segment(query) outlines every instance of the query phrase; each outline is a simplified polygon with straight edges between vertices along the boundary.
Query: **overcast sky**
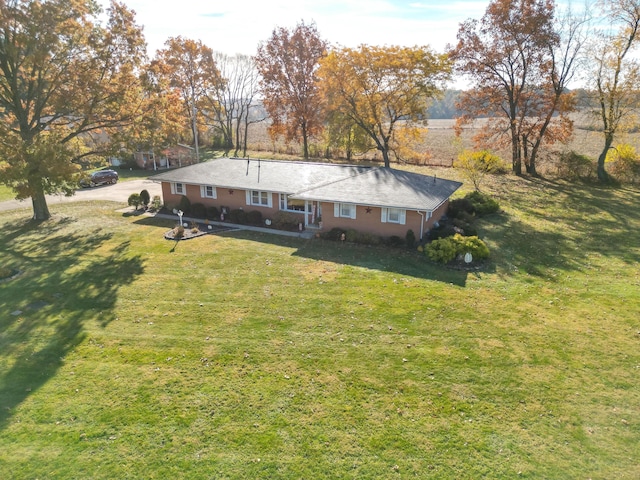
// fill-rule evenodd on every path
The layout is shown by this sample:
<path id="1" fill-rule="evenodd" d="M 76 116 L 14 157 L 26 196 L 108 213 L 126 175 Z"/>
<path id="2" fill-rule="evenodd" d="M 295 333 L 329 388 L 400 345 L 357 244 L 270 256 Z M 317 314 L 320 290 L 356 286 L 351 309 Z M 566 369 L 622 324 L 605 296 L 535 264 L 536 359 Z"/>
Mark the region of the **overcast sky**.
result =
<path id="1" fill-rule="evenodd" d="M 355 47 L 360 44 L 379 45 L 429 45 L 438 52 L 444 52 L 447 43 L 455 44 L 458 24 L 468 18 L 481 18 L 488 4 L 489 0 L 421 0 L 173 0 L 123 0 L 125 4 L 136 12 L 137 23 L 143 25 L 150 57 L 162 46 L 168 37 L 179 36 L 199 40 L 215 51 L 231 54 L 240 53 L 254 55 L 259 43 L 268 40 L 275 27 L 294 28 L 302 19 L 307 23 L 315 22 L 321 37 L 334 45 Z M 108 6 L 109 0 L 99 0 L 103 6 Z"/>

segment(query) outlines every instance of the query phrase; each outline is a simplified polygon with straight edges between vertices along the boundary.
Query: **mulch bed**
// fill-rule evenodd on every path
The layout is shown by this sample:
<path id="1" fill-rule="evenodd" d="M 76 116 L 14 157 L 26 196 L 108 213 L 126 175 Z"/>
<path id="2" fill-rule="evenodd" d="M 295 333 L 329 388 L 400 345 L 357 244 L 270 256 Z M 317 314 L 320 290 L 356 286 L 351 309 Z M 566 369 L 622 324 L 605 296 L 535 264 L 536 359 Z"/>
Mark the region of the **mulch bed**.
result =
<path id="1" fill-rule="evenodd" d="M 194 232 L 194 227 L 184 227 L 184 232 L 180 238 L 176 238 L 176 228 L 169 230 L 164 234 L 164 238 L 168 240 L 174 241 L 187 240 L 199 237 L 204 235 L 220 233 L 220 232 L 234 230 L 234 228 L 230 227 L 207 224 L 197 224 L 197 231 Z"/>

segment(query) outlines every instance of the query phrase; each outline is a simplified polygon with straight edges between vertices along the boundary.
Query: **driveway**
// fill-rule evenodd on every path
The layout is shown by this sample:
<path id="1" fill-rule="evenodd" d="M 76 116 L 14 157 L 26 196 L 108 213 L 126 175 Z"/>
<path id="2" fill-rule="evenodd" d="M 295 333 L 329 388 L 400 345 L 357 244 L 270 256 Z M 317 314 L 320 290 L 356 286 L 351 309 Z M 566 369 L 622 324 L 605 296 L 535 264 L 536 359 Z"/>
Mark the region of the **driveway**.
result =
<path id="1" fill-rule="evenodd" d="M 145 179 L 138 179 L 140 180 L 121 181 L 114 185 L 106 185 L 98 187 L 82 189 L 77 190 L 74 196 L 68 197 L 57 195 L 46 195 L 47 202 L 50 207 L 60 203 L 66 203 L 82 201 L 103 200 L 121 202 L 126 206 L 129 196 L 133 193 L 140 193 L 141 190 L 146 189 L 149 193 L 151 198 L 156 195 L 161 196 L 161 184 Z M 32 208 L 31 198 L 21 201 L 15 200 L 0 202 L 0 211 L 6 211 L 24 208 Z"/>

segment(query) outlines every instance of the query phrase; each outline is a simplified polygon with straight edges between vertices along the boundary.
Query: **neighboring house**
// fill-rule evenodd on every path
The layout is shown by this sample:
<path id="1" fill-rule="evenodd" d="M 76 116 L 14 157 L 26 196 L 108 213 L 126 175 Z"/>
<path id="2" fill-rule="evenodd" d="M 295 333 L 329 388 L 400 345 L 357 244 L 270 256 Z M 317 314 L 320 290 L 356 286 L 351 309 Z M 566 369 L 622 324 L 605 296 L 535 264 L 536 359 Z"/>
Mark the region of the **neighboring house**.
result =
<path id="1" fill-rule="evenodd" d="M 329 230 L 333 228 L 352 229 L 382 236 L 405 236 L 409 228 L 420 239 L 446 211 L 450 197 L 462 184 L 458 182 L 389 168 L 304 162 L 230 158 L 223 158 L 162 173 L 149 178 L 162 183 L 163 203 L 171 208 L 178 205 L 183 194 L 192 202 L 230 209 L 259 210 L 266 220 L 282 210 L 299 216 L 300 223 L 307 227 Z"/>
<path id="2" fill-rule="evenodd" d="M 197 161 L 194 148 L 186 145 L 178 144 L 162 151 L 162 156 L 157 156 L 151 151 L 139 151 L 134 153 L 134 160 L 140 169 L 151 169 L 155 170 L 159 169 L 181 167 L 195 164 Z"/>

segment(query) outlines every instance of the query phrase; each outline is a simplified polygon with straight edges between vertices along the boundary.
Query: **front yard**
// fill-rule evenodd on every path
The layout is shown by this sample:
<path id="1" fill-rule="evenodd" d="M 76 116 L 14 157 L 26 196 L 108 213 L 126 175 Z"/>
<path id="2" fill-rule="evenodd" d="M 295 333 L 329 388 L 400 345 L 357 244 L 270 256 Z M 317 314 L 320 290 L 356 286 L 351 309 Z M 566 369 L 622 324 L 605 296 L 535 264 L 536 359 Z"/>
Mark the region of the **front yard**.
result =
<path id="1" fill-rule="evenodd" d="M 638 375 L 640 371 L 640 248 L 636 239 L 640 224 L 638 189 L 607 189 L 504 177 L 489 186 L 505 210 L 478 223 L 492 253 L 489 266 L 479 272 L 457 271 L 431 264 L 419 253 L 237 231 L 205 236 L 175 245 L 162 237 L 173 222 L 118 214 L 113 203 L 57 204 L 52 220 L 38 226 L 27 223 L 28 210 L 2 214 L 0 254 L 3 264 L 23 271 L 16 279 L 0 284 L 0 478 L 479 478 L 640 478 L 637 450 L 640 439 Z"/>

